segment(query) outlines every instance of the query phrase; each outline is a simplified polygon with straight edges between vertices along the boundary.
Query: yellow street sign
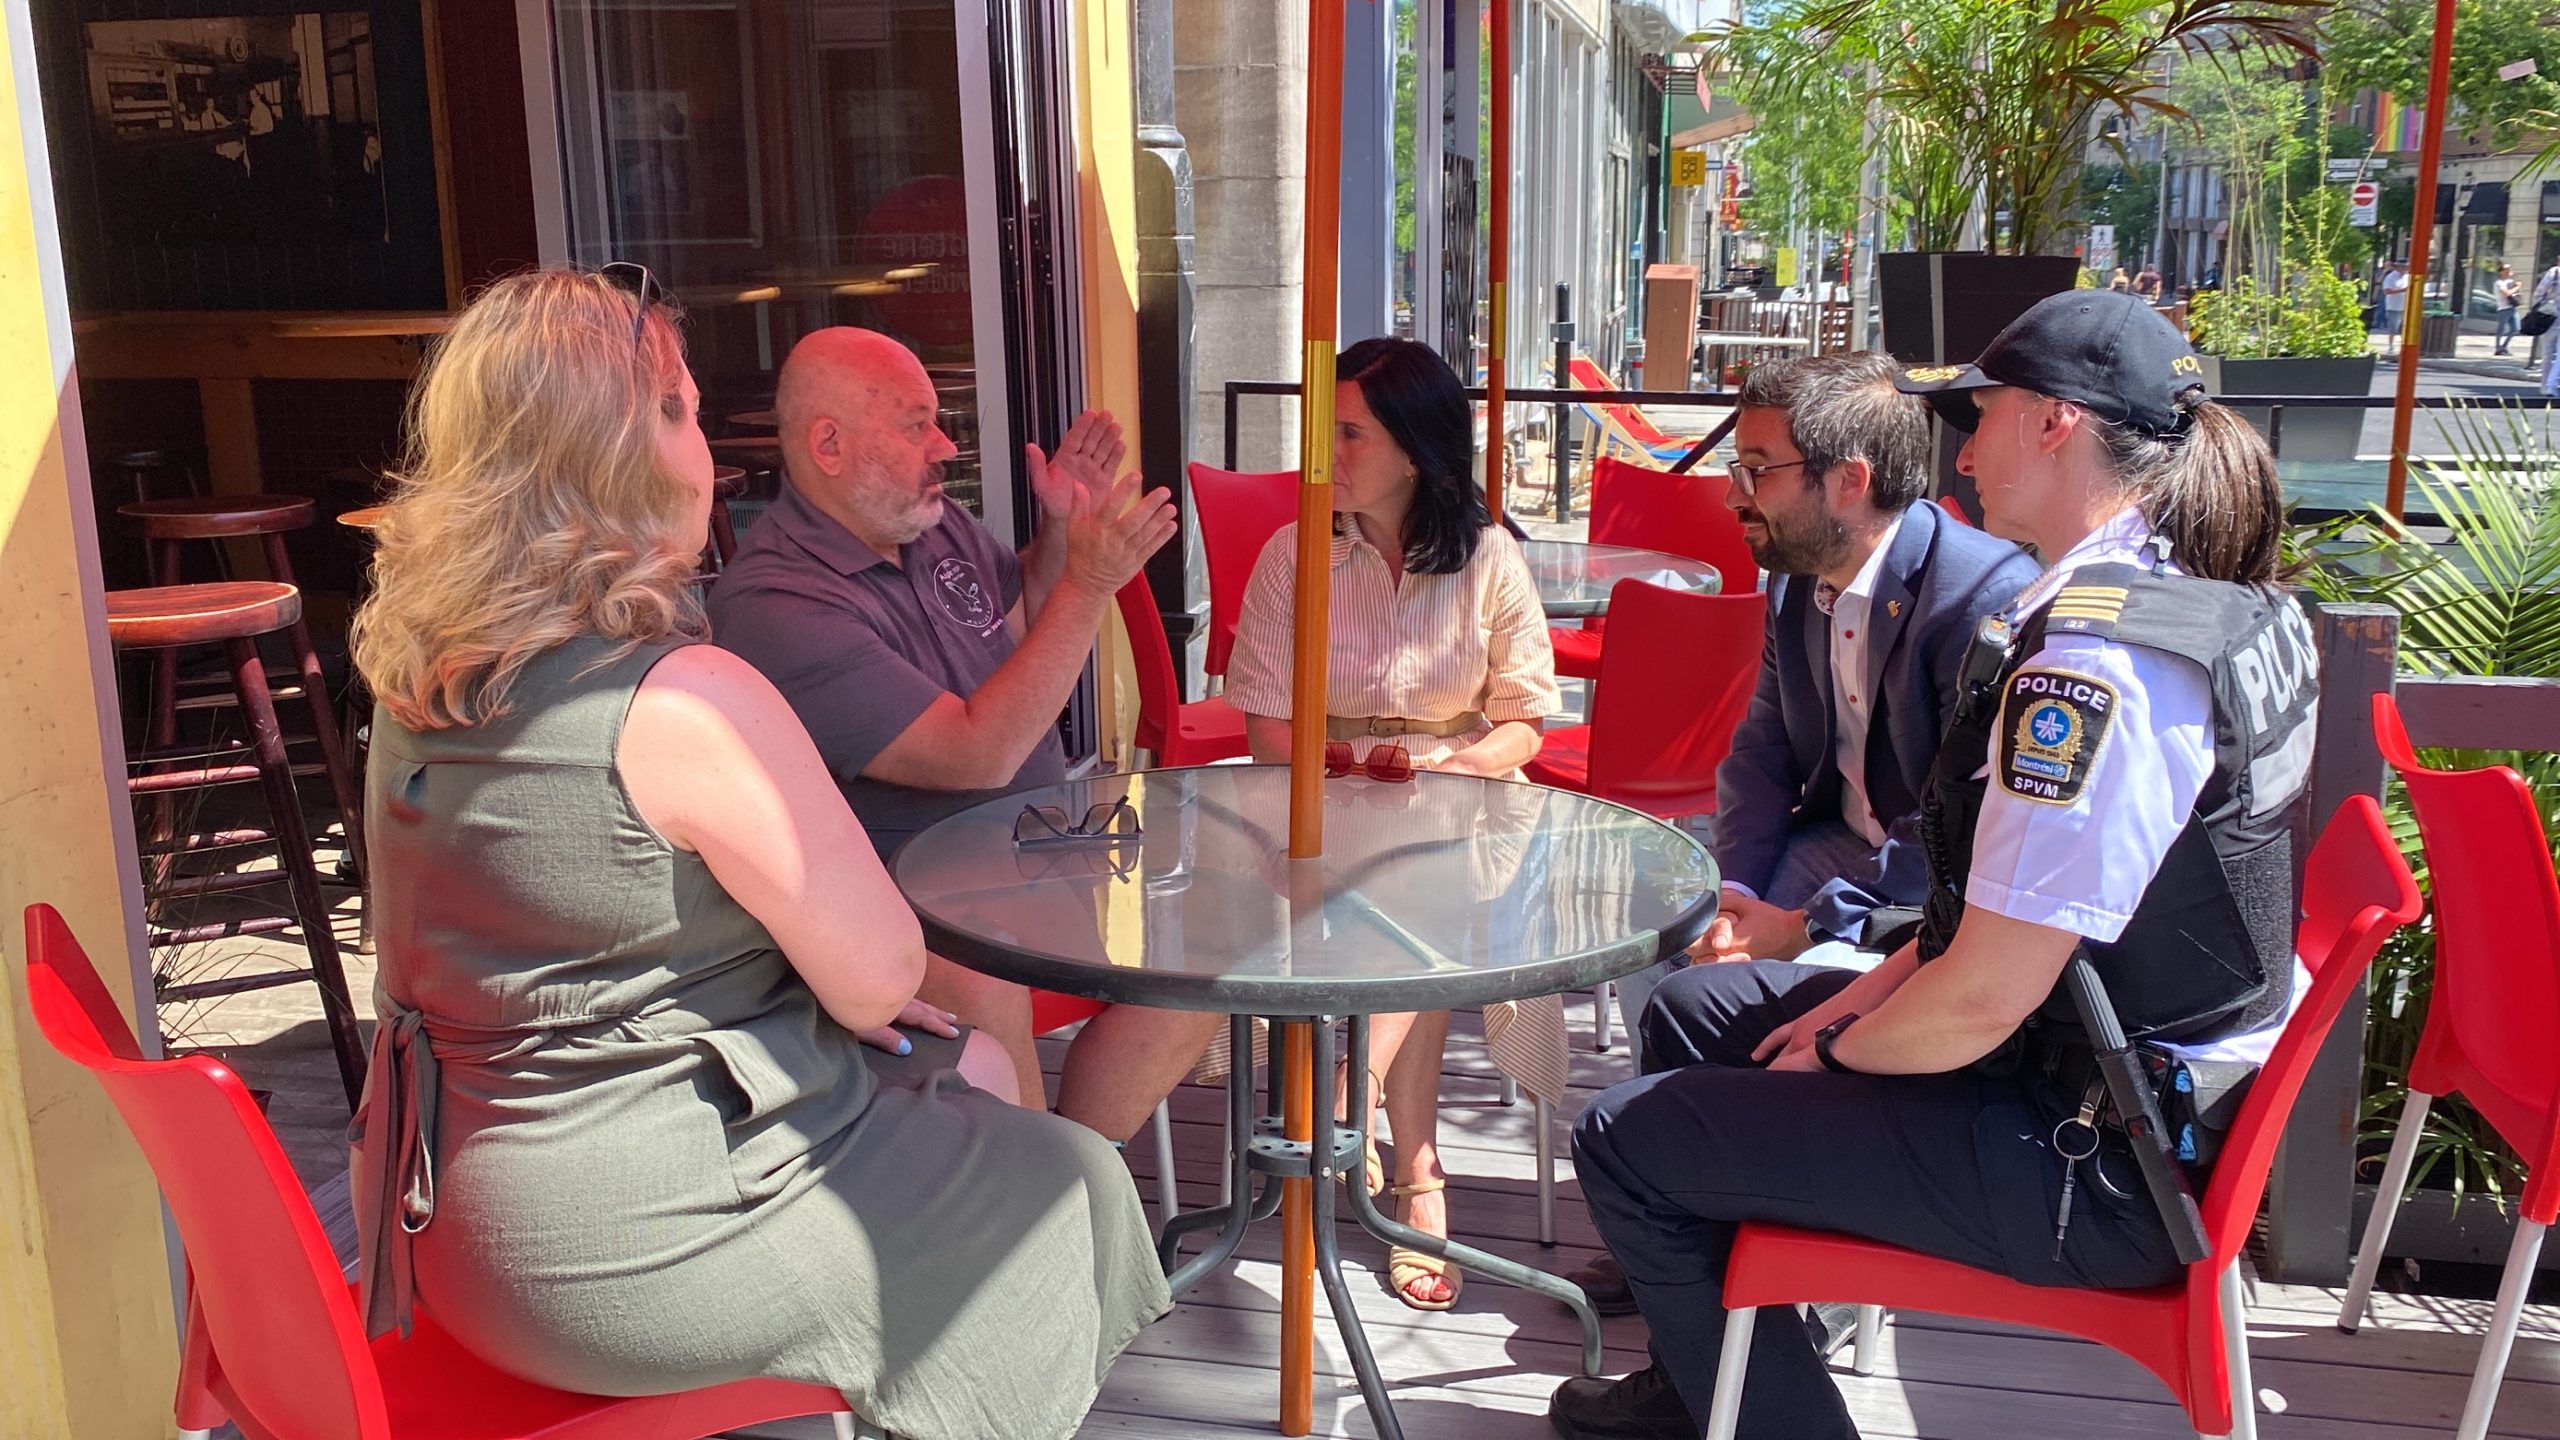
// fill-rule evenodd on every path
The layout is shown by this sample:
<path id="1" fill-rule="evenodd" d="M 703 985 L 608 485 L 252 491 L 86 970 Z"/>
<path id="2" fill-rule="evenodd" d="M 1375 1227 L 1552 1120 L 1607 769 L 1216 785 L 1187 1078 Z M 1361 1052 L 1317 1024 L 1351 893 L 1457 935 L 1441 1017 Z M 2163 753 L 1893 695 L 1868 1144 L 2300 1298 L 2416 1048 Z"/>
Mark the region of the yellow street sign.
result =
<path id="1" fill-rule="evenodd" d="M 1707 180 L 1707 162 L 1704 150 L 1674 150 L 1672 157 L 1670 183 L 1676 187 L 1684 186 L 1689 187 L 1703 186 Z"/>

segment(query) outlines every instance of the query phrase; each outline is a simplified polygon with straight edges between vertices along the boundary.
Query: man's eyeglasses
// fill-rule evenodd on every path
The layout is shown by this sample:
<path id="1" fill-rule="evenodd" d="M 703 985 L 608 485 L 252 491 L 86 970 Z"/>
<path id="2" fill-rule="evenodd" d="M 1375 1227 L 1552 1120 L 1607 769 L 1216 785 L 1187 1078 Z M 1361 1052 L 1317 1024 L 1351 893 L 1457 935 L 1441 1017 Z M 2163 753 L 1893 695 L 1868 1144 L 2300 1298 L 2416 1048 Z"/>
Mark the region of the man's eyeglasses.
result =
<path id="1" fill-rule="evenodd" d="M 607 282 L 633 296 L 637 304 L 633 334 L 633 349 L 635 354 L 640 352 L 644 339 L 646 321 L 651 308 L 666 299 L 666 293 L 646 266 L 637 262 L 617 261 L 604 264 L 598 272 Z"/>
<path id="2" fill-rule="evenodd" d="M 1359 771 L 1374 780 L 1391 783 L 1412 781 L 1414 770 L 1409 753 L 1403 746 L 1391 744 L 1374 747 L 1360 761 L 1354 762 L 1352 743 L 1333 739 L 1325 744 L 1324 759 L 1326 776 L 1339 778 Z"/>
<path id="3" fill-rule="evenodd" d="M 1143 834 L 1138 812 L 1124 797 L 1091 806 L 1080 820 L 1071 821 L 1066 811 L 1057 806 L 1026 804 L 1014 819 L 1013 843 L 1022 848 L 1082 845 L 1109 845 L 1137 839 Z"/>
<path id="4" fill-rule="evenodd" d="M 1808 464 L 1806 459 L 1764 465 L 1751 465 L 1729 460 L 1726 466 L 1733 488 L 1746 499 L 1755 497 L 1760 479 L 1769 473 Z"/>

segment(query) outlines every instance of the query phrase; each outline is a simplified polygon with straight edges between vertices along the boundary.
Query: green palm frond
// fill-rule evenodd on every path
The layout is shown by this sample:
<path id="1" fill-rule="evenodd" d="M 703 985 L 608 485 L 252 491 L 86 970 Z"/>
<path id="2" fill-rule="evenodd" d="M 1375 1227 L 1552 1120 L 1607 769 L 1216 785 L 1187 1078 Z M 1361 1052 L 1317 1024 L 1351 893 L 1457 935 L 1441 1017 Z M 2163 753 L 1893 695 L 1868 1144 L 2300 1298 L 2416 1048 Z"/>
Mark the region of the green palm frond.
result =
<path id="1" fill-rule="evenodd" d="M 2402 611 L 2400 665 L 2421 674 L 2560 677 L 2560 453 L 2551 442 L 2551 413 L 2488 405 L 2444 411 L 2452 455 L 2418 464 L 2413 478 L 2419 508 L 2440 518 L 2447 536 L 2438 544 L 2381 511 L 2297 532 L 2292 541 L 2308 589 L 2324 600 L 2390 604 Z M 2360 1139 L 2377 1146 L 2397 1121 L 2431 993 L 2435 931 L 2429 921 L 2397 931 L 2375 961 Z M 2482 1193 L 2504 1205 L 2520 1174 L 2515 1155 L 2476 1113 L 2458 1102 L 2440 1101 L 2431 1112 L 2413 1166 L 2413 1184 L 2436 1179 L 2457 1195 Z M 2504 764 L 2518 770 L 2543 808 L 2546 833 L 2560 836 L 2560 754 L 2429 749 L 2421 753 L 2429 764 L 2462 769 Z M 2403 854 L 2426 883 L 2424 853 L 2404 794 L 2395 780 L 2386 795 L 2387 813 Z"/>

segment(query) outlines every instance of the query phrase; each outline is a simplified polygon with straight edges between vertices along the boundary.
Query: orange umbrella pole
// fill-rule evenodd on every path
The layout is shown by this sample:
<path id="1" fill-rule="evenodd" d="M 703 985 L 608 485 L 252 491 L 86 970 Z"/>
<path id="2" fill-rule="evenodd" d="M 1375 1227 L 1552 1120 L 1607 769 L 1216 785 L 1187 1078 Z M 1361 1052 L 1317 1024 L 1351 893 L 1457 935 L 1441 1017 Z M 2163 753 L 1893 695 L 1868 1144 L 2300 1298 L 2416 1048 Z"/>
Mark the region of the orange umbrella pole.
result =
<path id="1" fill-rule="evenodd" d="M 2456 21 L 2454 0 L 2437 0 L 2428 92 L 2413 217 L 2409 273 L 2412 287 L 2404 309 L 2385 508 L 2396 518 L 2403 515 L 2425 305 L 2424 300 L 2438 186 L 2453 39 Z M 2447 286 L 2449 297 L 2459 296 L 2459 276 Z"/>
<path id="2" fill-rule="evenodd" d="M 1510 11 L 1513 0 L 1492 0 L 1487 7 L 1489 78 L 1490 182 L 1488 204 L 1490 307 L 1487 355 L 1485 489 L 1489 508 L 1498 522 L 1505 513 L 1505 379 L 1507 348 L 1507 297 L 1512 136 L 1511 28 Z"/>
<path id="3" fill-rule="evenodd" d="M 1279 1430 L 1284 1436 L 1306 1436 L 1311 1432 L 1314 1347 L 1315 1251 L 1312 1218 L 1311 1180 L 1293 1179 L 1283 1181 L 1281 1383 Z M 1314 1093 L 1319 1078 L 1312 1075 L 1312 1035 L 1308 1023 L 1283 1024 L 1280 1060 L 1288 1082 L 1283 1104 L 1285 1133 L 1294 1139 L 1312 1138 Z"/>
<path id="4" fill-rule="evenodd" d="M 1310 13 L 1302 336 L 1301 470 L 1294 614 L 1289 852 L 1295 865 L 1321 856 L 1332 518 L 1331 475 L 1338 306 L 1341 114 L 1346 0 L 1315 0 Z M 1283 1181 L 1280 1432 L 1303 1437 L 1312 1429 L 1315 1265 L 1311 1180 Z M 1305 1024 L 1284 1026 L 1283 1062 L 1291 1081 L 1284 1105 L 1284 1134 L 1308 1142 L 1313 1132 L 1312 1039 Z"/>
<path id="5" fill-rule="evenodd" d="M 1301 473 L 1293 648 L 1290 856 L 1303 859 L 1322 854 L 1322 796 L 1329 619 L 1332 442 L 1338 310 L 1341 108 L 1345 0 L 1317 0 L 1310 10 L 1302 334 Z"/>

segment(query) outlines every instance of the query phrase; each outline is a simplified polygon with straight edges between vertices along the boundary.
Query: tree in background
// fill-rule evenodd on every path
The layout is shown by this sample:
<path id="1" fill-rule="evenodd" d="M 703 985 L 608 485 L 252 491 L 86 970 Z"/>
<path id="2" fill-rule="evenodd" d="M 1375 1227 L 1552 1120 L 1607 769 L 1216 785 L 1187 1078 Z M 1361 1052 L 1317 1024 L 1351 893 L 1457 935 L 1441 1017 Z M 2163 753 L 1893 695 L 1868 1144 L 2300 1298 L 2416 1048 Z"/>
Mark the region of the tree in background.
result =
<path id="1" fill-rule="evenodd" d="M 2457 0 L 2449 89 L 2451 104 L 2466 125 L 2487 131 L 2495 148 L 2509 148 L 2529 129 L 2550 127 L 2560 109 L 2560 28 L 2554 28 L 2552 0 Z M 2323 61 L 2347 95 L 2366 88 L 2390 92 L 2405 104 L 2420 105 L 2426 96 L 2434 26 L 2432 0 L 2337 0 L 2324 26 Z M 2498 70 L 2528 58 L 2537 62 L 2538 73 L 2510 81 L 2499 78 Z"/>
<path id="2" fill-rule="evenodd" d="M 2256 45 L 2186 57 L 2169 80 L 2168 99 L 2183 118 L 2179 148 L 2210 167 L 2221 178 L 2228 227 L 2223 265 L 2226 277 L 2272 271 L 2277 259 L 2276 235 L 2288 201 L 2285 184 L 2291 164 L 2304 147 L 2306 88 L 2293 74 L 2293 53 Z"/>
<path id="3" fill-rule="evenodd" d="M 2160 197 L 2160 171 L 2156 164 L 2099 163 L 2088 166 L 2083 175 L 2082 212 L 2095 222 L 2114 226 L 2118 255 L 2129 259 L 2147 254 L 2158 224 Z"/>

